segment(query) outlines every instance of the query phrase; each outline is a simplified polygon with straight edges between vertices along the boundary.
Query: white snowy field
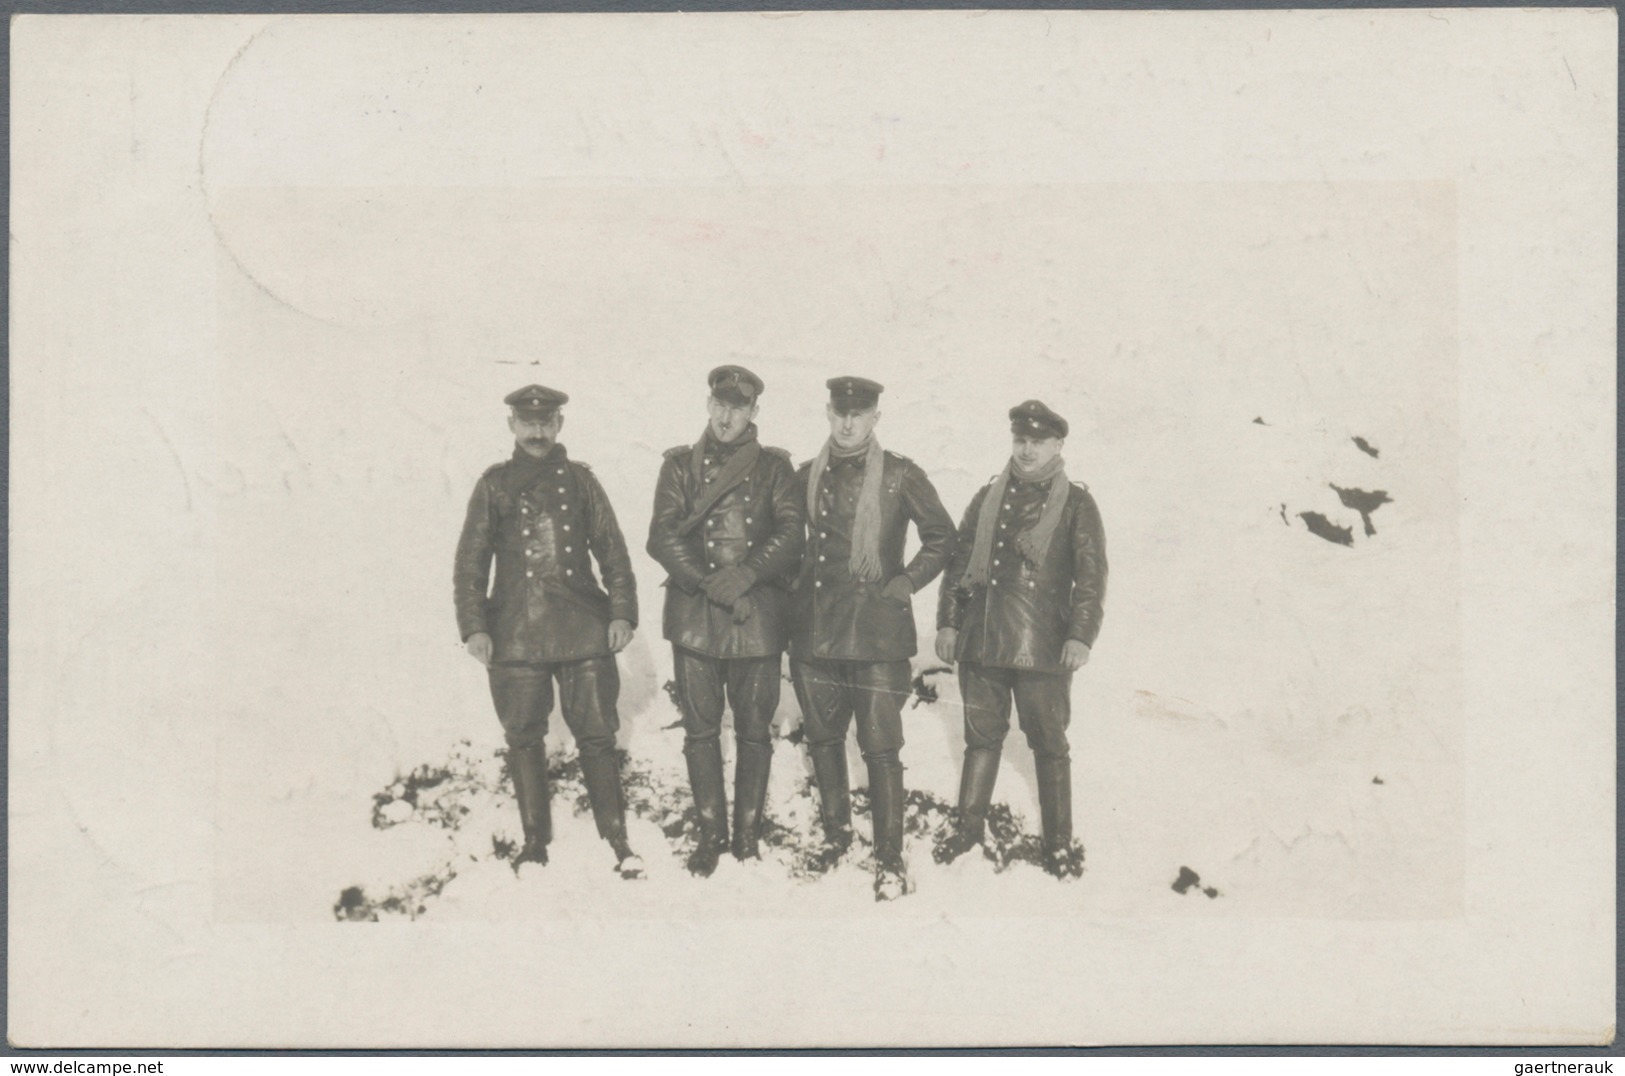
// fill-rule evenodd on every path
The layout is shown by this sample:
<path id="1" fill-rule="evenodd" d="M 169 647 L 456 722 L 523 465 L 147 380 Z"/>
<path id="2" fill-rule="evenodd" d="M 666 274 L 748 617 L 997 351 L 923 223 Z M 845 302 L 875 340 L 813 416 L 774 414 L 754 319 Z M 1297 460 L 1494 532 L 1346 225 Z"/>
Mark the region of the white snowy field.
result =
<path id="1" fill-rule="evenodd" d="M 1041 914 L 1400 918 L 1450 916 L 1461 909 L 1463 846 L 1455 480 L 1452 198 L 1428 184 L 1192 185 L 733 191 L 696 188 L 467 191 L 221 190 L 215 218 L 222 234 L 220 403 L 237 421 L 218 481 L 217 652 L 220 717 L 216 910 L 227 919 L 287 921 L 329 917 L 349 886 L 375 900 L 457 865 L 420 914 L 474 919 L 592 914 L 797 915 L 872 908 L 861 862 L 799 883 L 774 857 L 696 881 L 652 821 L 633 826 L 651 876 L 637 886 L 616 882 L 589 820 L 561 811 L 553 864 L 517 877 L 491 851 L 516 825 L 511 800 L 478 789 L 461 798 L 471 813 L 451 830 L 411 817 L 374 829 L 372 802 L 398 776 L 462 753 L 489 760 L 502 742 L 479 667 L 460 650 L 450 606 L 450 558 L 473 479 L 510 450 L 500 396 L 532 380 L 570 392 L 562 441 L 603 480 L 635 555 L 643 622 L 622 663 L 622 747 L 677 795 L 685 786 L 659 618 L 662 573 L 641 551 L 661 451 L 699 434 L 709 366 L 743 361 L 764 377 L 761 436 L 804 460 L 822 441 L 825 377 L 854 372 L 885 382 L 880 439 L 925 466 L 955 518 L 1008 454 L 1007 408 L 1036 395 L 1074 421 L 1065 457 L 1102 506 L 1111 568 L 1103 633 L 1074 690 L 1074 814 L 1089 866 L 1081 881 L 1061 885 L 1026 864 L 931 863 L 928 842 L 911 841 L 915 895 L 874 915 L 929 916 L 970 908 Z M 907 784 L 952 802 L 961 745 L 956 684 L 937 674 L 938 700 L 907 711 Z M 802 754 L 783 739 L 774 762 L 773 811 L 812 833 Z M 1013 730 L 996 798 L 1037 829 L 1031 758 Z M 932 667 L 936 585 L 916 597 L 921 672 Z M 1388 494 L 1366 528 L 1333 487 Z M 1347 545 L 1313 534 L 1304 512 L 1348 530 Z M 778 724 L 787 736 L 800 718 L 786 683 Z M 1173 889 L 1183 867 L 1201 876 L 1201 888 Z M 555 750 L 570 750 L 556 714 Z"/>
<path id="2" fill-rule="evenodd" d="M 12 23 L 7 1030 L 13 1045 L 39 1047 L 909 1046 L 1182 1043 L 1599 1044 L 1614 1036 L 1617 15 L 1609 9 L 1451 11 L 846 12 L 541 16 L 21 16 Z M 860 373 L 886 383 L 880 439 L 923 465 L 955 515 L 1006 459 L 1008 407 L 1036 395 L 1072 420 L 1068 465 L 1101 505 L 1112 565 L 1104 628 L 1073 693 L 1074 812 L 1088 870 L 1062 885 L 1027 863 L 1035 812 L 1031 758 L 1014 732 L 999 782 L 992 854 L 942 868 L 930 858 L 960 767 L 958 692 L 930 655 L 934 588 L 918 596 L 922 701 L 906 711 L 912 895 L 875 904 L 861 846 L 828 875 L 807 870 L 812 811 L 792 694 L 783 695 L 765 859 L 696 881 L 682 869 L 684 787 L 656 565 L 640 553 L 661 452 L 700 434 L 706 370 L 739 362 L 763 375 L 762 438 L 805 460 L 824 438 L 825 378 Z M 449 568 L 471 484 L 509 449 L 502 395 L 533 380 L 571 393 L 563 441 L 603 479 L 633 549 L 644 615 L 621 665 L 624 768 L 648 880 L 622 883 L 583 813 L 562 724 L 553 863 L 516 875 L 502 859 L 517 827 L 483 672 L 456 639 Z"/>

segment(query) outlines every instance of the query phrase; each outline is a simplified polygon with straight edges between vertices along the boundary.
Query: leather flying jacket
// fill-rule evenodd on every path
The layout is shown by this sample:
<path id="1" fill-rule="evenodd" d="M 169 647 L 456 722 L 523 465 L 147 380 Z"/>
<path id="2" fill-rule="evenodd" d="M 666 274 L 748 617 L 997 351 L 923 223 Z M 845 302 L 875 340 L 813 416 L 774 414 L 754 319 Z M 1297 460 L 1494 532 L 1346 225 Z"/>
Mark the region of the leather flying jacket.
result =
<path id="1" fill-rule="evenodd" d="M 952 556 L 956 539 L 953 523 L 923 469 L 904 456 L 884 451 L 881 496 L 881 579 L 872 582 L 853 579 L 849 567 L 852 528 L 866 466 L 864 454 L 846 457 L 832 455 L 820 483 L 816 514 L 809 519 L 807 547 L 793 599 L 791 654 L 799 659 L 877 662 L 905 659 L 916 654 L 917 640 L 911 601 L 894 601 L 881 595 L 886 583 L 901 573 L 916 592 L 931 582 Z M 902 559 L 909 522 L 916 526 L 921 547 L 905 567 Z M 805 505 L 811 462 L 797 470 L 797 495 Z"/>
<path id="2" fill-rule="evenodd" d="M 1066 672 L 1059 659 L 1066 639 L 1076 639 L 1092 647 L 1100 629 L 1107 578 L 1105 540 L 1096 502 L 1083 485 L 1069 485 L 1067 503 L 1042 564 L 1034 566 L 1015 548 L 1015 537 L 1037 523 L 1048 495 L 1049 481 L 1028 482 L 1012 475 L 999 513 L 988 585 L 967 592 L 961 584 L 971 560 L 980 511 L 992 484 L 977 492 L 966 511 L 959 530 L 959 548 L 945 574 L 940 588 L 937 625 L 959 629 L 956 660 L 1037 672 Z"/>
<path id="3" fill-rule="evenodd" d="M 692 467 L 692 444 L 667 450 L 657 483 L 646 551 L 667 570 L 663 636 L 677 646 L 716 658 L 759 657 L 781 654 L 786 644 L 789 587 L 799 564 L 804 542 L 804 500 L 798 498 L 788 452 L 763 446 L 755 463 L 740 481 L 714 500 L 703 519 L 682 534 L 681 529 L 734 455 L 757 441 L 754 424 L 733 444 L 718 443 L 707 429 L 699 475 Z M 711 602 L 700 585 L 711 573 L 735 565 L 753 571 L 757 582 L 746 592 L 738 620 L 734 609 Z"/>
<path id="4" fill-rule="evenodd" d="M 455 557 L 454 588 L 458 626 L 464 640 L 481 631 L 492 635 L 494 663 L 551 663 L 608 655 L 607 626 L 615 618 L 637 624 L 636 588 L 629 553 L 604 490 L 586 465 L 569 460 L 564 446 L 555 444 L 543 459 L 535 459 L 516 446 L 513 457 L 488 469 L 476 483 Z M 593 573 L 593 557 L 602 573 L 603 587 Z"/>

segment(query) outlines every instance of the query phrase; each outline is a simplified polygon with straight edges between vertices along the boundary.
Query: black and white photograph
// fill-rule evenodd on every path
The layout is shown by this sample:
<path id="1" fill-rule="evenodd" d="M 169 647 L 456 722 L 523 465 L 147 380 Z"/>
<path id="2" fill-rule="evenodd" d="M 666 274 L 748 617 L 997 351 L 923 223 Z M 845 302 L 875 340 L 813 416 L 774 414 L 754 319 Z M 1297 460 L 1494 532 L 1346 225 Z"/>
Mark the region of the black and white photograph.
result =
<path id="1" fill-rule="evenodd" d="M 1606 1044 L 1614 1022 L 1615 13 L 1572 9 L 22 16 L 12 24 L 9 1034 L 18 1046 L 374 1048 L 951 1047 L 1231 1043 Z"/>

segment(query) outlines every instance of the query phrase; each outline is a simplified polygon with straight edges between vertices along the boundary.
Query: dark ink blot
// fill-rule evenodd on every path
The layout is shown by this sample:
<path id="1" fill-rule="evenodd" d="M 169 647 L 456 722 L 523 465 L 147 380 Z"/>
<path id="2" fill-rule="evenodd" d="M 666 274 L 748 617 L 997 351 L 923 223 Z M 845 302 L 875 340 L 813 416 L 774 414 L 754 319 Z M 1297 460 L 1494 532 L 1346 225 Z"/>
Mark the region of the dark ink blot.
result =
<path id="1" fill-rule="evenodd" d="M 1362 437 L 1355 435 L 1352 439 L 1353 443 L 1363 452 L 1374 458 L 1380 457 L 1380 451 Z"/>
<path id="2" fill-rule="evenodd" d="M 1185 894 L 1193 887 L 1200 885 L 1200 878 L 1198 874 L 1186 866 L 1181 866 L 1178 876 L 1171 887 L 1176 893 Z"/>
<path id="3" fill-rule="evenodd" d="M 1283 501 L 1279 508 L 1280 517 L 1284 525 L 1290 526 L 1290 522 L 1286 514 L 1286 506 Z"/>
<path id="4" fill-rule="evenodd" d="M 1372 783 L 1376 785 L 1381 785 L 1386 784 L 1380 776 L 1373 776 Z"/>
<path id="5" fill-rule="evenodd" d="M 1256 417 L 1252 420 L 1253 424 L 1268 426 L 1269 424 L 1263 420 L 1261 416 Z"/>
<path id="6" fill-rule="evenodd" d="M 1356 488 L 1345 489 L 1334 484 L 1328 483 L 1338 494 L 1343 505 L 1359 512 L 1363 520 L 1366 536 L 1374 536 L 1376 532 L 1370 518 L 1370 514 L 1383 504 L 1392 503 L 1392 498 L 1383 490 L 1369 491 Z"/>
<path id="7" fill-rule="evenodd" d="M 1352 527 L 1338 527 L 1318 512 L 1299 512 L 1299 517 L 1303 519 L 1311 533 L 1333 543 L 1349 546 L 1353 544 Z"/>
<path id="8" fill-rule="evenodd" d="M 1217 897 L 1220 895 L 1220 891 L 1213 887 L 1205 887 L 1201 890 L 1208 898 L 1212 899 Z"/>

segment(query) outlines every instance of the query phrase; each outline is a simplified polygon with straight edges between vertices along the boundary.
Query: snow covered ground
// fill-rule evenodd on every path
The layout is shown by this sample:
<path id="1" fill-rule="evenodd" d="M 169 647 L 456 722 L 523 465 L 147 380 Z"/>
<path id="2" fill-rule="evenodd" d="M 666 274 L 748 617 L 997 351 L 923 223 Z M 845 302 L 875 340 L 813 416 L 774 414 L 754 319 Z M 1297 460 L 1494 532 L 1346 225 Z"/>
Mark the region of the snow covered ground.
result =
<path id="1" fill-rule="evenodd" d="M 220 737 L 216 908 L 226 919 L 316 920 L 340 914 L 484 919 L 591 915 L 937 915 L 972 909 L 1027 915 L 1403 918 L 1453 915 L 1462 902 L 1462 808 L 1450 198 L 1428 184 L 1187 186 L 731 191 L 699 188 L 506 192 L 222 190 L 218 215 L 232 260 L 221 276 L 222 405 L 240 420 L 218 475 Z M 824 377 L 859 372 L 888 384 L 878 436 L 925 466 L 955 517 L 1008 454 L 1007 407 L 1036 395 L 1073 420 L 1068 469 L 1100 502 L 1112 565 L 1103 635 L 1074 688 L 1074 802 L 1088 872 L 1064 885 L 1025 863 L 931 862 L 928 811 L 909 838 L 916 893 L 893 907 L 874 907 L 861 851 L 826 877 L 799 878 L 791 846 L 699 881 L 682 870 L 683 838 L 661 832 L 687 795 L 659 621 L 661 572 L 641 551 L 660 451 L 698 435 L 709 366 L 744 361 L 765 377 L 762 437 L 804 460 L 821 442 Z M 517 830 L 482 670 L 460 650 L 450 609 L 450 557 L 473 478 L 509 451 L 501 394 L 532 380 L 570 392 L 563 441 L 602 478 L 636 554 L 643 624 L 623 659 L 622 745 L 649 798 L 631 834 L 651 866 L 646 882 L 618 882 L 588 819 L 561 808 L 552 864 L 514 874 L 496 850 Z M 907 787 L 951 802 L 962 739 L 954 677 L 934 674 L 938 698 L 907 710 Z M 769 812 L 799 840 L 816 832 L 793 695 L 784 691 Z M 420 766 L 469 774 L 431 796 L 457 813 L 449 826 L 398 801 L 375 823 L 375 800 Z M 1029 832 L 1037 821 L 1031 756 L 1013 731 L 996 795 Z M 1146 246 L 1166 233 L 1202 238 L 1200 258 L 1148 260 Z M 916 598 L 921 675 L 931 670 L 935 585 Z M 1386 493 L 1365 521 L 1343 498 Z M 554 754 L 567 760 L 570 742 L 555 714 Z M 471 251 L 524 274 L 493 273 Z"/>

